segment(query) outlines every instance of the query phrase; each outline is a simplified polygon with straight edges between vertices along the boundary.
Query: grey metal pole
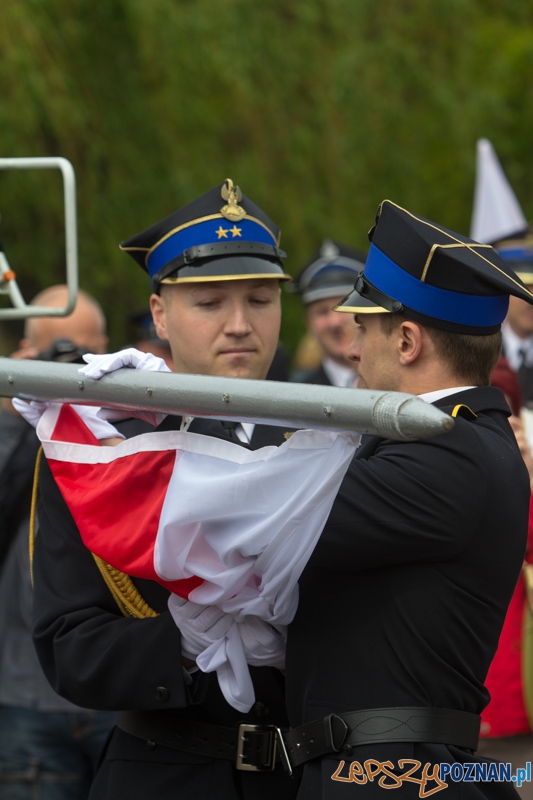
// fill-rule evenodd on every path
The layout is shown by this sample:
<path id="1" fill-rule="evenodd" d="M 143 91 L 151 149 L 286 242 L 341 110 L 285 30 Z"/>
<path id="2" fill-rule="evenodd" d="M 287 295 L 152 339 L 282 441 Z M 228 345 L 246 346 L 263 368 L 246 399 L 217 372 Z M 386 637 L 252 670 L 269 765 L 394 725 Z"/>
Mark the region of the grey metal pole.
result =
<path id="1" fill-rule="evenodd" d="M 271 424 L 284 427 L 358 431 L 406 441 L 440 434 L 450 430 L 454 423 L 452 418 L 433 406 L 414 396 L 403 393 L 218 377 L 121 369 L 103 377 L 98 381 L 80 377 L 77 365 L 0 358 L 0 396 L 7 397 L 30 395 L 42 399 L 128 409 L 144 409 L 174 414 Z"/>

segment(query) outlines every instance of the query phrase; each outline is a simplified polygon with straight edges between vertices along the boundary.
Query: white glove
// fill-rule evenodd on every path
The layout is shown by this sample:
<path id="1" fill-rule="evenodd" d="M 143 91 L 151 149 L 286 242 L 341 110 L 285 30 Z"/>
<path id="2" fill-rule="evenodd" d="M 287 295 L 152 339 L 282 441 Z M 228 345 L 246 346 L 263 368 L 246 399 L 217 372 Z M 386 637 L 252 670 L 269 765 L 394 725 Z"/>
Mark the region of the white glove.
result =
<path id="1" fill-rule="evenodd" d="M 98 407 L 78 405 L 71 406 L 98 440 L 117 437 L 123 439 L 125 438 L 114 426 L 99 416 L 100 409 Z M 18 398 L 13 398 L 12 402 L 15 408 L 27 422 L 36 428 L 40 420 L 46 409 L 54 405 L 61 405 L 50 401 L 32 401 L 28 403 Z"/>
<path id="2" fill-rule="evenodd" d="M 223 638 L 234 623 L 234 619 L 231 615 L 224 612 L 215 606 L 204 606 L 185 599 L 177 595 L 171 594 L 168 603 L 172 616 L 182 635 L 182 655 L 192 660 L 196 660 L 197 656 L 215 641 Z"/>
<path id="3" fill-rule="evenodd" d="M 126 367 L 157 372 L 171 372 L 164 360 L 149 353 L 145 353 L 133 348 L 128 348 L 117 352 L 103 355 L 89 354 L 82 355 L 87 365 L 82 367 L 78 370 L 80 374 L 93 379 L 99 379 L 104 375 L 122 368 Z"/>
<path id="4" fill-rule="evenodd" d="M 239 623 L 230 615 L 213 606 L 202 606 L 172 594 L 168 602 L 169 609 L 182 636 L 182 652 L 185 657 L 195 660 L 199 668 L 206 673 L 216 671 L 221 690 L 228 703 L 241 712 L 248 712 L 255 701 L 255 694 L 248 666 L 273 666 L 282 669 L 284 665 L 286 630 L 280 626 L 279 630 L 259 618 L 249 616 Z"/>
<path id="5" fill-rule="evenodd" d="M 237 623 L 247 663 L 252 666 L 269 666 L 284 670 L 285 666 L 285 653 L 287 634 L 287 626 L 283 625 L 274 626 L 257 617 L 248 616 L 241 622 Z"/>
<path id="6" fill-rule="evenodd" d="M 50 402 L 33 400 L 35 401 L 28 402 L 17 397 L 12 397 L 12 403 L 17 412 L 31 425 L 36 428 L 44 411 L 53 404 Z"/>
<path id="7" fill-rule="evenodd" d="M 189 601 L 177 595 L 172 595 L 169 599 L 169 607 L 172 615 L 182 634 L 182 653 L 186 658 L 195 659 L 208 646 L 214 641 L 225 636 L 230 627 L 234 624 L 234 619 L 231 615 L 224 612 L 214 605 L 206 606 Z"/>
<path id="8" fill-rule="evenodd" d="M 134 348 L 128 348 L 115 353 L 102 355 L 92 354 L 84 354 L 83 358 L 87 365 L 79 368 L 78 373 L 85 377 L 97 380 L 104 375 L 125 367 L 156 372 L 171 372 L 164 360 L 149 353 L 144 353 Z M 101 408 L 99 416 L 103 419 L 111 419 L 115 420 L 133 417 L 141 419 L 156 427 L 168 416 L 163 413 L 137 410 L 123 411 L 116 409 L 109 409 Z"/>

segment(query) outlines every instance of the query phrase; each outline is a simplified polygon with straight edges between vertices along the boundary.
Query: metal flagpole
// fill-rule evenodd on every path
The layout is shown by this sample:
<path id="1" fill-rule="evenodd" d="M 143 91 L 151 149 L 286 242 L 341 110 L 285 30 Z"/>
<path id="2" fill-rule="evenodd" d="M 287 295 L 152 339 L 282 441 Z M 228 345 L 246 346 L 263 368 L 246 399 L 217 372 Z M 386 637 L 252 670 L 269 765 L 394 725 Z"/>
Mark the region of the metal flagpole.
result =
<path id="1" fill-rule="evenodd" d="M 253 422 L 293 428 L 313 428 L 325 430 L 346 430 L 379 435 L 387 438 L 410 441 L 446 432 L 454 425 L 453 419 L 435 407 L 412 395 L 396 392 L 341 388 L 315 385 L 121 369 L 96 380 L 88 379 L 78 375 L 78 365 L 0 358 L 0 397 L 29 396 L 43 400 L 94 405 L 132 410 L 143 409 L 171 414 Z"/>

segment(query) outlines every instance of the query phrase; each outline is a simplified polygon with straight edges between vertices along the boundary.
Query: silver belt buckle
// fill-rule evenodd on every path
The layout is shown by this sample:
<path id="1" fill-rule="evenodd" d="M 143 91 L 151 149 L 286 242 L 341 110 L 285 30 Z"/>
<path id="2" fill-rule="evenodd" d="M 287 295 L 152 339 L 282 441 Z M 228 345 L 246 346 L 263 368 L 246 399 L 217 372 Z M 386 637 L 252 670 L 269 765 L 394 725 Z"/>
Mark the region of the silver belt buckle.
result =
<path id="1" fill-rule="evenodd" d="M 268 771 L 273 771 L 275 767 L 276 757 L 276 745 L 277 731 L 275 726 L 247 724 L 243 723 L 239 725 L 237 746 L 236 765 L 236 770 L 257 772 Z M 246 746 L 254 735 L 268 736 L 268 761 L 263 765 L 257 765 L 246 762 Z"/>

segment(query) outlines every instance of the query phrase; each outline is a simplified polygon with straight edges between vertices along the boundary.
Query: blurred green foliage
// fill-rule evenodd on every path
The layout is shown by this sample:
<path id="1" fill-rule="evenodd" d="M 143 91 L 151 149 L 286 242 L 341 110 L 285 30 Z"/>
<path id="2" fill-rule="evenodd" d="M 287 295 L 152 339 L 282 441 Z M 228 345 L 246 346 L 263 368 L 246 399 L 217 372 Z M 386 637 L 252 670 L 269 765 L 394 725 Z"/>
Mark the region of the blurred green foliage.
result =
<path id="1" fill-rule="evenodd" d="M 12 0 L 2 5 L 0 21 L 0 155 L 8 157 L 60 155 L 71 160 L 77 175 L 80 284 L 99 298 L 109 318 L 112 348 L 126 342 L 126 315 L 146 304 L 150 282 L 132 261 L 116 245 L 230 176 L 281 226 L 288 271 L 295 274 L 326 235 L 363 249 L 378 203 L 385 197 L 454 229 L 468 234 L 473 196 L 476 140 L 483 135 L 492 141 L 528 219 L 533 218 L 533 148 L 533 5 L 527 0 L 323 0 L 193 0 Z M 1 237 L 25 298 L 64 278 L 63 205 L 59 172 L 0 172 Z M 304 326 L 298 297 L 285 295 L 282 339 L 292 352 Z"/>

